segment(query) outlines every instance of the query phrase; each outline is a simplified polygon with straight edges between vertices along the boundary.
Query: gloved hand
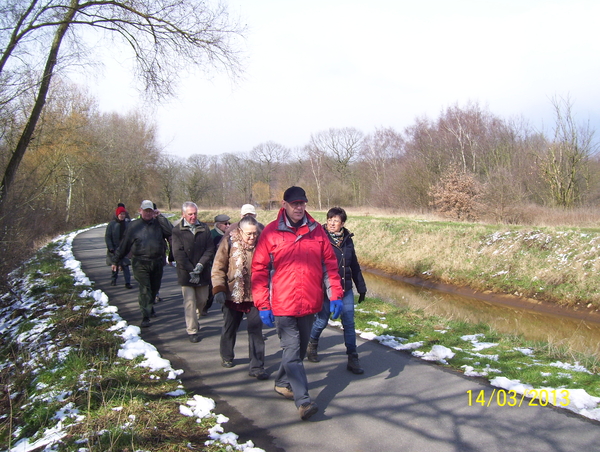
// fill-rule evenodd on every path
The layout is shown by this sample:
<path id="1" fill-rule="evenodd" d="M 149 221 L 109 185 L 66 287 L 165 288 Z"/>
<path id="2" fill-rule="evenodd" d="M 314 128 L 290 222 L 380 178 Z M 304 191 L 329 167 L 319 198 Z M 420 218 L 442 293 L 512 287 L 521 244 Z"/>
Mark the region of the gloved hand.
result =
<path id="1" fill-rule="evenodd" d="M 200 274 L 196 272 L 191 272 L 189 273 L 190 277 L 190 283 L 195 284 L 199 284 L 200 280 Z"/>
<path id="2" fill-rule="evenodd" d="M 226 300 L 226 296 L 225 292 L 218 292 L 218 293 L 214 295 L 213 300 L 221 304 L 224 304 Z"/>
<path id="3" fill-rule="evenodd" d="M 359 293 L 358 303 L 360 304 L 361 303 L 365 300 L 366 293 Z"/>
<path id="4" fill-rule="evenodd" d="M 340 315 L 342 311 L 343 305 L 342 301 L 340 300 L 331 300 L 330 303 L 330 311 L 332 314 L 332 318 L 335 319 L 339 318 Z"/>
<path id="5" fill-rule="evenodd" d="M 259 313 L 262 323 L 268 327 L 272 327 L 276 326 L 274 324 L 275 320 L 271 310 L 260 310 Z"/>
<path id="6" fill-rule="evenodd" d="M 203 265 L 201 263 L 197 263 L 193 271 L 194 273 L 198 273 L 198 274 L 202 273 L 203 269 Z"/>

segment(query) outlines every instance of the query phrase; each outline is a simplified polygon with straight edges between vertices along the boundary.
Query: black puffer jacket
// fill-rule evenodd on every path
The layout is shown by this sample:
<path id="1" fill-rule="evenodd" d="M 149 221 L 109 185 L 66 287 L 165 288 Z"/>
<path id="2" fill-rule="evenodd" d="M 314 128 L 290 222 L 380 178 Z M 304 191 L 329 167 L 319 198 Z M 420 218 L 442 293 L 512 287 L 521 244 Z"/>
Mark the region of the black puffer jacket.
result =
<path id="1" fill-rule="evenodd" d="M 113 264 L 117 264 L 122 258 L 132 252 L 132 257 L 141 259 L 150 260 L 165 259 L 166 241 L 171 235 L 173 226 L 166 217 L 159 215 L 158 217 L 148 221 L 141 219 L 137 219 L 130 222 L 126 229 L 125 235 L 120 244 L 118 249 L 114 252 Z"/>
<path id="2" fill-rule="evenodd" d="M 190 227 L 184 225 L 183 219 L 174 226 L 172 238 L 172 254 L 176 264 L 178 283 L 183 286 L 200 286 L 209 284 L 211 276 L 211 263 L 215 254 L 215 247 L 211 235 L 211 231 L 206 223 L 200 222 L 196 227 L 196 234 L 192 233 Z M 200 280 L 199 284 L 193 284 L 189 282 L 190 277 L 189 273 L 193 271 L 197 263 L 201 263 L 204 267 L 200 276 Z"/>
<path id="3" fill-rule="evenodd" d="M 327 231 L 326 225 L 323 225 L 324 228 L 336 255 L 338 263 L 339 274 L 342 281 L 342 287 L 345 292 L 352 289 L 352 284 L 353 280 L 358 294 L 366 293 L 367 289 L 355 251 L 354 244 L 352 238 L 355 235 L 343 227 L 343 238 L 339 246 L 335 244 L 332 238 Z"/>

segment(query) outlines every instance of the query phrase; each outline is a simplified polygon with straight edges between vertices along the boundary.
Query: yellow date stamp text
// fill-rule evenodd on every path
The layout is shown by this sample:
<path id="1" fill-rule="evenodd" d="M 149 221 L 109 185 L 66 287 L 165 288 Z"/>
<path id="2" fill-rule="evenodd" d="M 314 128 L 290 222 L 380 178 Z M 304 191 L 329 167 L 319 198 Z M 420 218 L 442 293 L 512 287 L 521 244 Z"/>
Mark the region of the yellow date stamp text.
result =
<path id="1" fill-rule="evenodd" d="M 483 389 L 478 391 L 467 390 L 468 400 L 468 406 L 474 406 L 479 405 L 484 407 L 497 406 L 521 407 L 524 403 L 525 406 L 546 406 L 550 404 L 557 406 L 566 407 L 570 405 L 569 390 L 565 389 L 527 389 L 521 395 L 514 390 L 494 389 L 492 391 Z"/>

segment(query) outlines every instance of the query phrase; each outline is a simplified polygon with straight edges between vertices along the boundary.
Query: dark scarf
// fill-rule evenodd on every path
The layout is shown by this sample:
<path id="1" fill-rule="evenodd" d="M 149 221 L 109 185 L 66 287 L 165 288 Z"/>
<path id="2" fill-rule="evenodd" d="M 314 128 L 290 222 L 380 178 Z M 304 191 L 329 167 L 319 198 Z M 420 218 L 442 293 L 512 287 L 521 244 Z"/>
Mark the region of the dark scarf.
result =
<path id="1" fill-rule="evenodd" d="M 327 230 L 327 232 L 332 241 L 335 245 L 335 246 L 340 247 L 344 237 L 344 230 L 342 229 L 337 233 L 333 233 Z"/>

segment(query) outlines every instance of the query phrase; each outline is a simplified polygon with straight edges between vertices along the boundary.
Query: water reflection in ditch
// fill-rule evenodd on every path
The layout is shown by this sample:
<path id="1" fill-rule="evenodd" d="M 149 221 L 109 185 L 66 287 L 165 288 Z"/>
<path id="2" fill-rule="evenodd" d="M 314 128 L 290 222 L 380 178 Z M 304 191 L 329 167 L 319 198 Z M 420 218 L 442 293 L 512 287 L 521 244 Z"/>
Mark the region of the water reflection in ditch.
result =
<path id="1" fill-rule="evenodd" d="M 487 323 L 500 332 L 511 334 L 520 334 L 530 340 L 542 340 L 558 345 L 567 345 L 575 350 L 600 357 L 600 324 L 530 310 L 495 304 L 487 301 L 451 293 L 446 293 L 409 284 L 363 270 L 363 273 L 370 295 L 398 305 L 415 309 L 422 309 L 425 313 L 458 320 L 465 320 L 475 323 Z"/>

